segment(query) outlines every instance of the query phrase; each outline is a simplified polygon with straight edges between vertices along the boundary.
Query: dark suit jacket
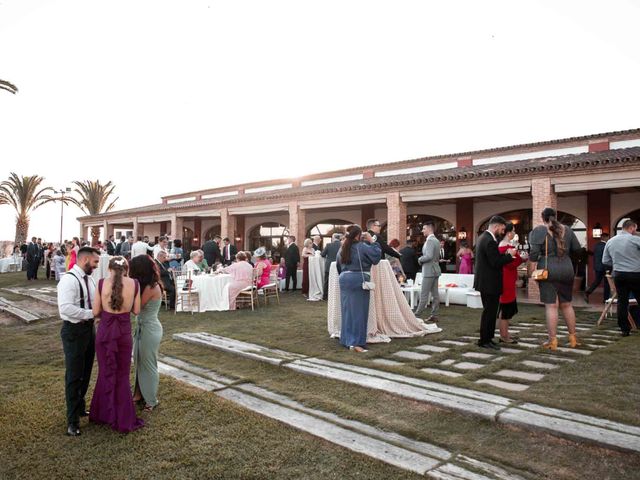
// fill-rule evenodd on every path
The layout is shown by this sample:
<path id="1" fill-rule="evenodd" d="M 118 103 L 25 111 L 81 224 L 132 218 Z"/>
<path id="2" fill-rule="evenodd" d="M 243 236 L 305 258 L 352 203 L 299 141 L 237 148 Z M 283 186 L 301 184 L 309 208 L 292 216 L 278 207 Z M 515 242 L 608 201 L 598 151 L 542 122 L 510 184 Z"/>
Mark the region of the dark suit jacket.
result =
<path id="1" fill-rule="evenodd" d="M 502 278 L 503 266 L 514 260 L 509 254 L 500 254 L 497 243 L 489 232 L 485 231 L 479 238 L 476 247 L 474 275 L 474 288 L 481 293 L 493 295 L 500 295 L 502 292 Z"/>
<path id="2" fill-rule="evenodd" d="M 417 252 L 413 247 L 406 246 L 400 250 L 401 258 L 400 260 L 403 271 L 407 274 L 417 273 L 420 269 Z"/>
<path id="3" fill-rule="evenodd" d="M 36 243 L 29 243 L 27 247 L 26 258 L 27 261 L 31 263 L 32 262 L 36 262 L 39 260 L 40 248 Z"/>
<path id="4" fill-rule="evenodd" d="M 291 244 L 287 249 L 284 256 L 287 267 L 293 267 L 297 265 L 300 261 L 300 255 L 298 246 L 295 244 Z"/>
<path id="5" fill-rule="evenodd" d="M 237 247 L 234 245 L 230 243 L 228 247 L 230 250 L 230 260 L 227 262 L 232 262 L 235 260 L 235 256 L 237 253 Z M 226 250 L 227 246 L 224 246 L 223 246 L 221 254 L 222 260 L 223 263 L 227 263 L 226 256 Z"/>
<path id="6" fill-rule="evenodd" d="M 601 241 L 594 247 L 594 270 L 596 271 L 603 272 L 607 270 L 607 269 L 611 269 L 611 266 L 604 265 L 602 261 L 604 250 L 606 243 Z"/>
<path id="7" fill-rule="evenodd" d="M 106 245 L 107 249 L 107 254 L 110 255 L 115 255 L 116 250 L 116 246 L 115 242 L 109 241 L 108 240 Z"/>
<path id="8" fill-rule="evenodd" d="M 320 246 L 314 243 L 313 242 L 312 247 L 314 250 L 315 251 L 321 250 Z"/>
<path id="9" fill-rule="evenodd" d="M 204 253 L 204 256 L 209 266 L 213 266 L 216 261 L 221 262 L 222 258 L 220 249 L 217 243 L 213 240 L 209 240 L 204 243 L 202 249 Z"/>
<path id="10" fill-rule="evenodd" d="M 325 259 L 325 272 L 329 272 L 330 270 L 331 263 L 336 261 L 337 254 L 341 246 L 341 241 L 332 241 L 325 246 L 320 255 Z"/>
<path id="11" fill-rule="evenodd" d="M 378 243 L 382 251 L 383 257 L 382 255 L 383 260 L 385 254 L 400 259 L 401 255 L 390 247 L 388 245 L 384 240 L 380 234 L 376 234 L 369 230 L 368 232 L 372 237 L 376 237 L 376 243 Z"/>
<path id="12" fill-rule="evenodd" d="M 175 291 L 175 287 L 173 283 L 173 279 L 170 271 L 169 270 L 169 262 L 162 263 L 157 260 L 154 260 L 157 266 L 160 273 L 160 278 L 163 285 L 165 291 L 171 293 Z"/>

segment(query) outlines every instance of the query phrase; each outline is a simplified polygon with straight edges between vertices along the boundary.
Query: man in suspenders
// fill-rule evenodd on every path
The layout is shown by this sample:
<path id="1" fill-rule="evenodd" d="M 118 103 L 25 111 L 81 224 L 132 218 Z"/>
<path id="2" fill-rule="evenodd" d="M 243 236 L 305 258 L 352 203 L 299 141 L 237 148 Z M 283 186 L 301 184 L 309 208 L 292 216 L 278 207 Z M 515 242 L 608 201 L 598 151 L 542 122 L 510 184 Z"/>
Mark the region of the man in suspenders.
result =
<path id="1" fill-rule="evenodd" d="M 81 247 L 77 254 L 77 262 L 72 269 L 62 276 L 57 288 L 59 315 L 63 322 L 61 332 L 61 336 L 65 358 L 65 391 L 67 418 L 67 435 L 74 436 L 80 435 L 79 423 L 82 416 L 87 416 L 85 397 L 88 387 L 95 354 L 95 333 L 92 309 L 92 303 L 95 297 L 96 286 L 91 274 L 99 263 L 99 251 L 90 247 Z"/>

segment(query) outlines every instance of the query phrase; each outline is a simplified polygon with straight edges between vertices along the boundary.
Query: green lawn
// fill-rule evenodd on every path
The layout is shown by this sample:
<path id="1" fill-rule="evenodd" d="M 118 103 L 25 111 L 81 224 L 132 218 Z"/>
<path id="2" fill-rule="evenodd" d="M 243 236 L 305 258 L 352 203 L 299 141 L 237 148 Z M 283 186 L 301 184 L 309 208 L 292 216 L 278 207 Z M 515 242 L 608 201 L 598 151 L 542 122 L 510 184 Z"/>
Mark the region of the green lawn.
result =
<path id="1" fill-rule="evenodd" d="M 212 395 L 163 377 L 160 387 L 161 408 L 145 416 L 148 427 L 125 437 L 98 426 L 85 426 L 79 440 L 64 437 L 63 363 L 57 319 L 26 326 L 19 324 L 0 327 L 0 450 L 4 461 L 0 462 L 0 478 L 65 478 L 81 474 L 91 478 L 411 478 L 411 474 L 358 455 L 239 408 Z M 615 452 L 457 414 L 421 403 L 339 382 L 302 375 L 289 370 L 172 340 L 173 332 L 205 331 L 294 352 L 369 365 L 368 356 L 387 356 L 391 352 L 444 338 L 475 334 L 480 312 L 457 307 L 444 308 L 442 318 L 444 333 L 416 339 L 396 340 L 386 345 L 374 345 L 367 356 L 357 356 L 343 349 L 326 335 L 326 304 L 306 302 L 300 296 L 284 295 L 281 307 L 273 306 L 254 313 L 249 311 L 209 313 L 197 315 L 162 313 L 161 318 L 165 331 L 161 352 L 261 385 L 316 407 L 499 464 L 531 472 L 531 478 L 603 479 L 640 478 L 640 455 Z M 640 425 L 637 406 L 640 336 L 634 335 L 581 359 L 552 373 L 525 392 L 508 396 Z M 519 322 L 540 322 L 543 310 L 535 306 L 522 306 Z M 427 363 L 415 362 L 390 371 L 433 379 L 417 369 Z M 0 275 L 0 287 L 20 284 L 17 274 Z M 471 374 L 450 383 L 476 388 Z M 593 321 L 594 313 L 579 313 L 582 320 Z"/>

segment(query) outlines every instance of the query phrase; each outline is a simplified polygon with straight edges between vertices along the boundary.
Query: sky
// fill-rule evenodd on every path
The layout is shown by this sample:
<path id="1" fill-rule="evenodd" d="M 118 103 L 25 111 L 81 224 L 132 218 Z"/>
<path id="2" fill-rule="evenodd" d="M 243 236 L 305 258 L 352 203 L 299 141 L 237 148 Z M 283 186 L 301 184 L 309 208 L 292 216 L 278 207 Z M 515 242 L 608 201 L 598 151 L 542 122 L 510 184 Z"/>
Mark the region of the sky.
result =
<path id="1" fill-rule="evenodd" d="M 0 180 L 11 173 L 45 176 L 45 184 L 58 189 L 71 186 L 73 180 L 99 179 L 116 183 L 117 209 L 158 203 L 162 195 L 268 179 L 287 178 L 336 169 L 640 127 L 638 85 L 640 62 L 637 34 L 640 1 L 453 1 L 449 2 L 356 0 L 280 1 L 149 0 L 97 2 L 65 0 L 0 0 L 0 78 L 19 86 L 17 95 L 0 90 Z M 56 241 L 60 234 L 60 205 L 55 203 L 33 211 L 29 234 Z M 0 240 L 14 238 L 14 213 L 9 206 L 0 206 Z M 65 207 L 64 238 L 78 235 L 77 207 Z"/>

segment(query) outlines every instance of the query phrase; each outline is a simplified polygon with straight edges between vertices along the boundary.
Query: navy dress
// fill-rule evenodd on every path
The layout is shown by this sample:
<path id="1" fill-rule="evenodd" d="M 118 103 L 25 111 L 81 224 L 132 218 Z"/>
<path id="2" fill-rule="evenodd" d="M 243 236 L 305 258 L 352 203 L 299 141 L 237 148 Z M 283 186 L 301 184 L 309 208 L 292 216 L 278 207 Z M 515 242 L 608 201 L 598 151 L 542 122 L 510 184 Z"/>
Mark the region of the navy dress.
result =
<path id="1" fill-rule="evenodd" d="M 369 308 L 370 291 L 362 289 L 363 277 L 369 282 L 371 266 L 379 263 L 382 252 L 378 243 L 368 244 L 364 242 L 357 242 L 351 245 L 351 260 L 349 264 L 342 264 L 340 260 L 341 252 L 337 255 L 337 267 L 339 274 L 341 309 L 341 328 L 340 343 L 346 347 L 365 347 L 366 343 Z"/>

